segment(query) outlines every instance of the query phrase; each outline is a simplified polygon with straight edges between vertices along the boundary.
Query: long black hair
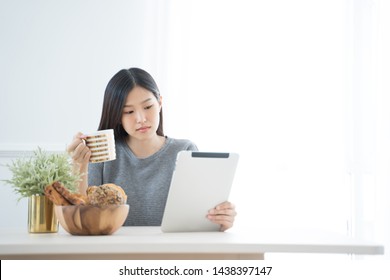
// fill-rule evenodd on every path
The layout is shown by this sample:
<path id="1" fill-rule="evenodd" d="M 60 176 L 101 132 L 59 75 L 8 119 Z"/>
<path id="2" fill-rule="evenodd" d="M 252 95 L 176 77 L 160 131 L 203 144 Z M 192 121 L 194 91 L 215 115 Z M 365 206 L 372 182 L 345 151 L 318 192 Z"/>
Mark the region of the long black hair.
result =
<path id="1" fill-rule="evenodd" d="M 131 68 L 129 69 L 122 69 L 111 78 L 106 88 L 104 98 L 101 118 L 98 130 L 110 129 L 114 129 L 114 134 L 116 139 L 125 139 L 128 135 L 121 123 L 121 120 L 126 99 L 129 93 L 135 86 L 139 86 L 153 93 L 158 101 L 160 97 L 160 93 L 156 83 L 152 76 L 144 70 L 137 68 Z M 160 122 L 157 131 L 157 135 L 164 136 L 163 129 L 163 119 L 162 108 L 159 114 Z"/>

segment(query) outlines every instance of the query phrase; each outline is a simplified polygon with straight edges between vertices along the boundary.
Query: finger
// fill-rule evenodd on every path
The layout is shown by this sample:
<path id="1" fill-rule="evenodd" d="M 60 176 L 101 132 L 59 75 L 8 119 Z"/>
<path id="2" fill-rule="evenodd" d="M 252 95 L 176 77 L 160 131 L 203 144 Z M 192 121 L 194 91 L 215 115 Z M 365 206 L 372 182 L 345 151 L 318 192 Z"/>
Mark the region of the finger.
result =
<path id="1" fill-rule="evenodd" d="M 78 158 L 82 159 L 80 160 L 86 160 L 84 159 L 88 156 L 87 155 L 90 151 L 88 147 L 86 147 L 84 143 L 80 144 L 79 145 L 76 149 L 75 151 L 77 151 Z"/>
<path id="2" fill-rule="evenodd" d="M 222 203 L 217 205 L 215 208 L 218 210 L 227 209 L 235 209 L 235 205 L 233 203 L 226 201 Z"/>
<path id="3" fill-rule="evenodd" d="M 220 215 L 235 216 L 237 215 L 236 211 L 233 209 L 224 209 L 220 210 L 216 209 L 210 209 L 208 213 L 212 215 Z"/>
<path id="4" fill-rule="evenodd" d="M 233 227 L 233 223 L 228 223 L 226 224 L 222 224 L 220 228 L 220 231 L 224 231 L 228 230 L 228 229 Z"/>
<path id="5" fill-rule="evenodd" d="M 209 217 L 210 221 L 216 224 L 219 224 L 220 226 L 220 231 L 224 231 L 232 227 L 234 222 L 234 217 L 228 216 L 224 216 L 221 215 L 217 216 L 213 216 Z"/>
<path id="6" fill-rule="evenodd" d="M 236 214 L 236 212 L 234 211 L 227 211 L 223 214 L 221 214 L 209 213 L 207 216 L 208 219 L 214 222 L 220 223 L 225 222 L 233 222 L 235 218 Z"/>
<path id="7" fill-rule="evenodd" d="M 84 161 L 89 161 L 89 160 L 91 156 L 91 152 L 88 148 L 87 154 L 86 152 L 83 158 Z"/>
<path id="8" fill-rule="evenodd" d="M 72 142 L 71 143 L 68 147 L 67 149 L 68 153 L 72 153 L 77 147 L 79 144 L 83 143 L 83 139 L 87 138 L 86 137 L 85 135 L 80 132 L 78 132 L 74 137 Z"/>
<path id="9" fill-rule="evenodd" d="M 214 223 L 219 224 L 220 226 L 220 231 L 225 231 L 233 226 L 234 221 L 237 214 L 235 210 L 235 205 L 229 202 L 223 202 L 215 207 L 215 208 L 210 210 L 208 214 L 208 219 Z"/>
<path id="10" fill-rule="evenodd" d="M 232 223 L 234 220 L 234 216 L 220 215 L 212 215 L 208 218 L 211 218 L 209 219 L 216 223 L 222 224 L 223 223 L 228 222 Z"/>
<path id="11" fill-rule="evenodd" d="M 90 153 L 90 151 L 88 147 L 82 142 L 74 149 L 74 150 L 72 154 L 72 158 L 75 160 L 85 159 L 86 158 L 88 153 Z"/>

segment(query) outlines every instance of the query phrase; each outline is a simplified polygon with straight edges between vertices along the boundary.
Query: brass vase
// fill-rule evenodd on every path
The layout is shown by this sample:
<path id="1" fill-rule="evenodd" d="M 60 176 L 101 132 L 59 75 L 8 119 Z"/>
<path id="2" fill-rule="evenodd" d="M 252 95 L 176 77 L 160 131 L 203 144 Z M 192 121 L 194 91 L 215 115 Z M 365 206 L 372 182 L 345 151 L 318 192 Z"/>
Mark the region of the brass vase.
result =
<path id="1" fill-rule="evenodd" d="M 54 233 L 58 232 L 59 224 L 54 211 L 54 204 L 46 196 L 42 195 L 34 195 L 29 197 L 28 208 L 28 229 L 29 233 Z"/>

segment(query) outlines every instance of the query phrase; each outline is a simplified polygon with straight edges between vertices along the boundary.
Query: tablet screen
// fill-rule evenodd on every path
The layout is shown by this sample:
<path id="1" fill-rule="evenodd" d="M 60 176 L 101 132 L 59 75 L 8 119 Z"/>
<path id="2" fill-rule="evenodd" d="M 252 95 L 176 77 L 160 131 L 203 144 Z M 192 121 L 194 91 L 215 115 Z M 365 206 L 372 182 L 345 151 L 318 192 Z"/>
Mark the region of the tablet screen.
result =
<path id="1" fill-rule="evenodd" d="M 205 231 L 219 231 L 219 225 L 213 223 L 206 218 L 208 211 L 223 202 L 228 200 L 232 185 L 239 157 L 237 153 L 219 153 L 184 151 L 180 151 L 177 156 L 176 167 L 172 179 L 163 217 L 161 228 L 163 232 Z"/>

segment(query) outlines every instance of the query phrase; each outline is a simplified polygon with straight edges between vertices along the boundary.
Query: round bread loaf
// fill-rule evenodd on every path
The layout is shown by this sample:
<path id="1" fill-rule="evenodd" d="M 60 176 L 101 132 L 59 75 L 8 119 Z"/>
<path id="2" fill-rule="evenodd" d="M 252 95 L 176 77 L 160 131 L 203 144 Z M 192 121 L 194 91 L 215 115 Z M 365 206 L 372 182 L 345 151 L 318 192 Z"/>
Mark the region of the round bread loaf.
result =
<path id="1" fill-rule="evenodd" d="M 126 204 L 127 200 L 127 196 L 124 191 L 121 187 L 114 184 L 108 183 L 110 184 L 105 184 L 98 186 L 92 186 L 88 187 L 87 191 L 87 195 L 88 199 L 90 205 L 100 206 L 113 205 L 119 205 Z"/>

